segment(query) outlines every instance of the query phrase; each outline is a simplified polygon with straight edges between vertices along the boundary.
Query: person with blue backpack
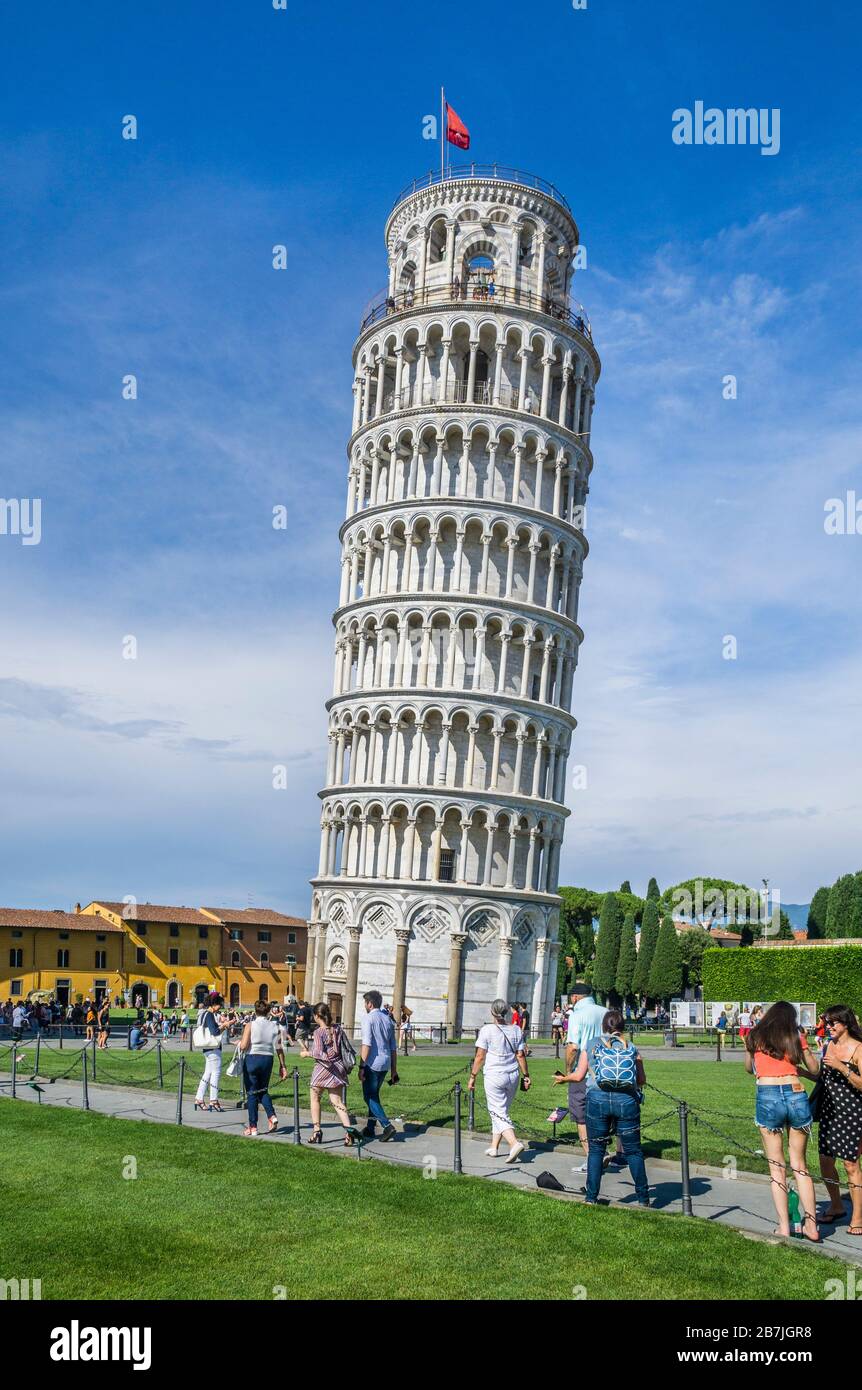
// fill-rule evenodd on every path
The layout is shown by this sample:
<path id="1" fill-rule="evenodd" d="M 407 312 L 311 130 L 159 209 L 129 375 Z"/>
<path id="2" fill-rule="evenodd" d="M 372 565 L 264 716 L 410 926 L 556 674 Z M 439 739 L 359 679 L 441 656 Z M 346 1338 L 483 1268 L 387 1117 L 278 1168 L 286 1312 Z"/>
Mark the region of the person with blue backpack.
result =
<path id="1" fill-rule="evenodd" d="M 617 1009 L 609 1009 L 604 1016 L 602 1034 L 581 1051 L 575 1070 L 570 1074 L 554 1078 L 556 1082 L 586 1082 L 586 1121 L 588 1141 L 586 1204 L 597 1204 L 608 1138 L 616 1132 L 633 1180 L 639 1206 L 649 1206 L 649 1188 L 640 1135 L 642 1092 L 646 1077 L 638 1050 L 624 1037 L 624 1015 Z"/>

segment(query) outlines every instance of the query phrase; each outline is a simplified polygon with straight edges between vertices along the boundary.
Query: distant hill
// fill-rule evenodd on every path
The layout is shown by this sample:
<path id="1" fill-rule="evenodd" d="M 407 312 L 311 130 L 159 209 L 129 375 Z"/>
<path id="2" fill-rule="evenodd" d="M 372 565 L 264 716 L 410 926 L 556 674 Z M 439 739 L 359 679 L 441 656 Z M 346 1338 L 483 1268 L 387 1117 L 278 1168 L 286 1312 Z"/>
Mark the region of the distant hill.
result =
<path id="1" fill-rule="evenodd" d="M 810 904 L 791 904 L 782 902 L 781 906 L 788 916 L 793 929 L 802 931 L 806 930 L 807 925 L 808 913 Z"/>

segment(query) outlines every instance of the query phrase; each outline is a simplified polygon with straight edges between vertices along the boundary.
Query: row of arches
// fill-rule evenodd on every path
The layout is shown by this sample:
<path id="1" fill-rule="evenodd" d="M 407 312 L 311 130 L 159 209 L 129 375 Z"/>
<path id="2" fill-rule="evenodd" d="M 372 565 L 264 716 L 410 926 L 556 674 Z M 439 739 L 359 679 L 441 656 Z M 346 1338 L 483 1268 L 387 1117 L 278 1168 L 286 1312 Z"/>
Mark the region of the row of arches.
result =
<path id="1" fill-rule="evenodd" d="M 353 432 L 390 413 L 421 407 L 470 404 L 502 408 L 535 415 L 577 435 L 589 436 L 595 397 L 593 361 L 558 335 L 550 334 L 527 323 L 503 323 L 495 319 L 442 321 L 435 318 L 422 324 L 408 323 L 382 330 L 376 340 L 363 346 L 357 361 L 354 388 Z"/>
<path id="2" fill-rule="evenodd" d="M 363 599 L 428 591 L 438 594 L 478 595 L 484 598 L 500 598 L 547 609 L 575 622 L 584 548 L 578 540 L 527 524 L 517 525 L 506 518 L 490 520 L 473 515 L 462 518 L 447 514 L 420 516 L 410 521 L 397 517 L 347 529 L 343 541 L 340 607 Z"/>
<path id="3" fill-rule="evenodd" d="M 413 807 L 401 799 L 392 802 L 328 801 L 323 810 L 319 876 L 415 882 L 440 882 L 554 894 L 562 834 L 562 821 L 556 817 L 515 814 L 501 809 L 448 806 L 440 812 L 431 804 L 421 803 Z"/>
<path id="4" fill-rule="evenodd" d="M 583 506 L 586 498 L 589 458 L 579 449 L 539 433 L 503 427 L 496 430 L 486 422 L 451 422 L 442 428 L 431 422 L 361 437 L 353 450 L 349 472 L 347 518 L 372 507 L 416 499 L 458 497 L 487 502 L 500 502 L 545 512 L 583 529 Z"/>
<path id="5" fill-rule="evenodd" d="M 433 706 L 391 706 L 336 710 L 330 728 L 327 786 L 436 786 L 563 802 L 566 762 L 570 744 L 570 731 L 550 719 L 533 719 L 517 714 L 502 714 L 487 710 L 476 712 L 462 707 L 451 710 Z"/>
<path id="6" fill-rule="evenodd" d="M 551 626 L 494 615 L 481 621 L 476 613 L 451 614 L 444 609 L 428 613 L 415 608 L 407 612 L 372 613 L 339 621 L 337 625 L 334 696 L 370 689 L 434 689 L 475 690 L 569 708 L 578 651 L 577 635 Z"/>

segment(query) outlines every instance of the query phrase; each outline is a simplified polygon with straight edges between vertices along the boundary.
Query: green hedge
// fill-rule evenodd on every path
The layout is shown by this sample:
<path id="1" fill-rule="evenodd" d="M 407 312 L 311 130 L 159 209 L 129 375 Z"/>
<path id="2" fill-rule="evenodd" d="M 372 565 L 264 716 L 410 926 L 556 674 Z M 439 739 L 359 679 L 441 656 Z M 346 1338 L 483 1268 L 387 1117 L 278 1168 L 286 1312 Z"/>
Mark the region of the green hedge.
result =
<path id="1" fill-rule="evenodd" d="M 705 1000 L 715 1002 L 754 1000 L 775 1001 L 781 999 L 797 1002 L 816 1002 L 819 1011 L 832 1005 L 846 1004 L 862 1018 L 862 946 L 777 948 L 714 948 L 705 951 L 703 957 L 703 995 Z"/>

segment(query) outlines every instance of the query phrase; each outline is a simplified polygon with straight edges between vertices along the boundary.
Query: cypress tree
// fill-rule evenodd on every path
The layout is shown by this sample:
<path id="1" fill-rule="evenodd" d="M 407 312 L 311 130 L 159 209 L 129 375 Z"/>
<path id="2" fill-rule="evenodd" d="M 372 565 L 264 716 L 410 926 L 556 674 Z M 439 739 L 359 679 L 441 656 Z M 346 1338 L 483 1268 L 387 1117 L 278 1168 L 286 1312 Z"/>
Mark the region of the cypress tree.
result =
<path id="1" fill-rule="evenodd" d="M 676 931 L 672 918 L 668 915 L 663 921 L 660 928 L 650 971 L 648 991 L 651 996 L 667 1002 L 671 997 L 680 993 L 683 979 L 683 962 Z"/>
<path id="2" fill-rule="evenodd" d="M 596 944 L 596 952 L 592 973 L 592 983 L 604 996 L 615 992 L 616 973 L 619 956 L 622 921 L 622 916 L 616 896 L 613 892 L 608 892 L 602 902 L 599 919 L 599 929 Z"/>
<path id="3" fill-rule="evenodd" d="M 829 894 L 829 887 L 820 887 L 813 896 L 809 908 L 807 923 L 807 934 L 809 939 L 823 939 L 826 935 L 826 922 Z"/>
<path id="4" fill-rule="evenodd" d="M 639 947 L 633 981 L 633 991 L 645 998 L 648 993 L 649 975 L 658 936 L 660 923 L 657 900 L 648 896 L 643 915 Z"/>
<path id="5" fill-rule="evenodd" d="M 625 894 L 632 895 L 632 890 L 631 885 L 629 880 L 624 880 L 621 885 L 619 891 L 621 894 Z"/>
<path id="6" fill-rule="evenodd" d="M 826 919 L 826 930 L 825 934 L 827 938 L 842 938 L 851 935 L 851 929 L 856 903 L 856 887 L 853 874 L 846 874 L 838 878 L 829 891 Z"/>
<path id="7" fill-rule="evenodd" d="M 780 940 L 795 940 L 794 936 L 792 926 L 788 915 L 784 909 L 780 909 L 779 915 L 780 923 L 778 932 L 775 939 Z"/>
<path id="8" fill-rule="evenodd" d="M 625 1000 L 632 992 L 634 974 L 637 962 L 637 952 L 634 914 L 630 912 L 626 915 L 621 929 L 620 946 L 616 973 L 615 988 L 621 999 Z"/>
<path id="9" fill-rule="evenodd" d="M 653 900 L 658 901 L 660 898 L 660 891 L 655 877 L 651 877 L 649 881 L 646 896 L 647 900 Z"/>

